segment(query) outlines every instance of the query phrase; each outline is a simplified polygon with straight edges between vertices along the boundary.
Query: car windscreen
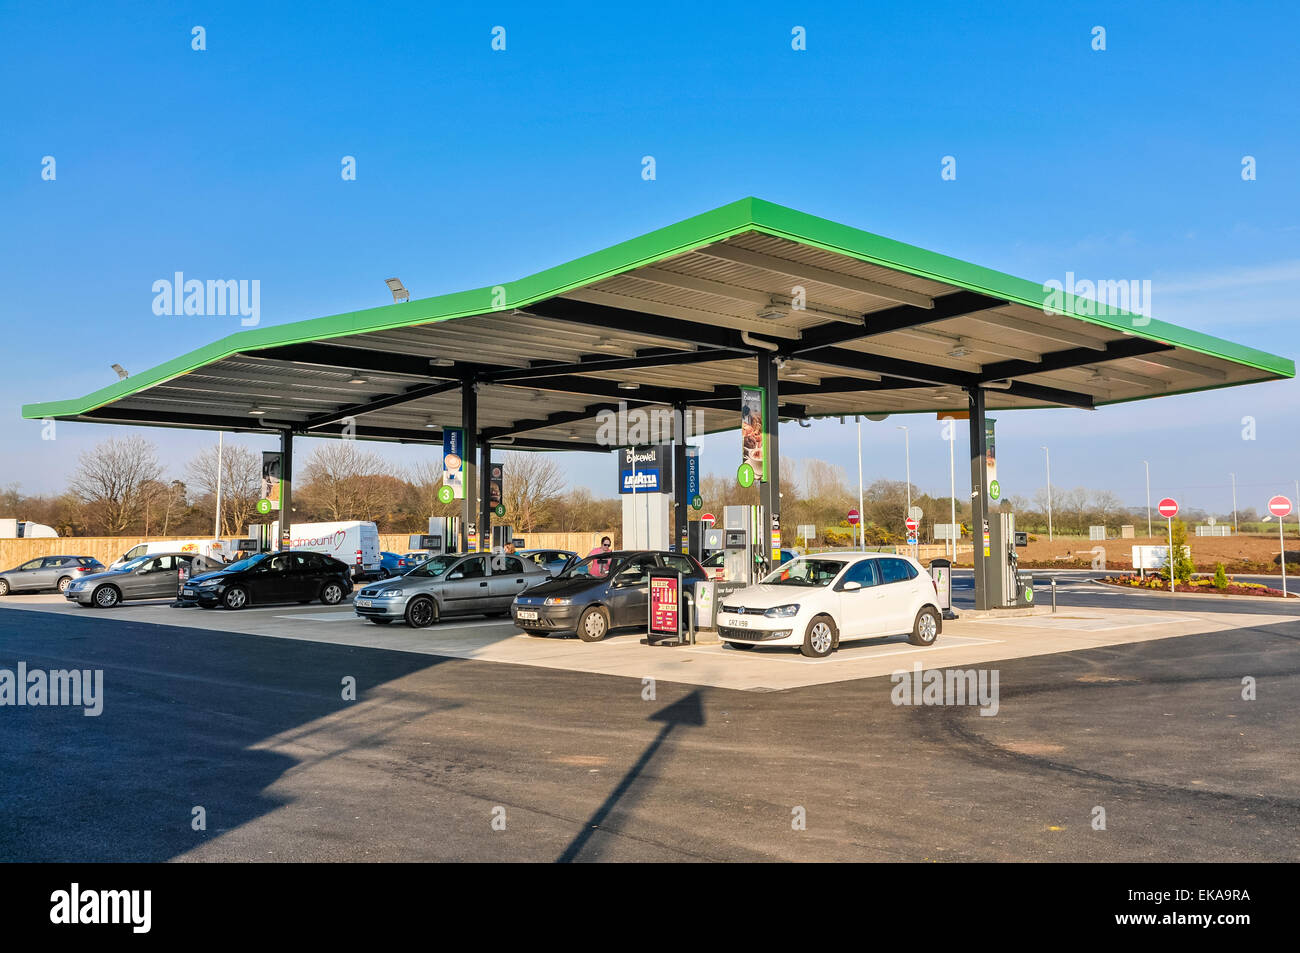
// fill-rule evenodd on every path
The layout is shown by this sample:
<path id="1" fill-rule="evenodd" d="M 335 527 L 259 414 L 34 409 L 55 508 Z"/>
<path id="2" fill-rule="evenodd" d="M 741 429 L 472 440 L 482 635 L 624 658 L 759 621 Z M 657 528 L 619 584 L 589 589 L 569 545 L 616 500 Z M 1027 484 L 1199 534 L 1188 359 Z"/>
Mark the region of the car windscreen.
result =
<path id="1" fill-rule="evenodd" d="M 237 572 L 246 570 L 251 568 L 266 558 L 270 554 L 264 553 L 259 553 L 245 559 L 240 560 L 225 567 L 223 571 L 232 572 Z"/>
<path id="2" fill-rule="evenodd" d="M 146 555 L 136 557 L 129 560 L 118 568 L 124 570 L 131 570 L 139 568 L 144 564 L 149 561 L 152 557 Z"/>
<path id="3" fill-rule="evenodd" d="M 844 568 L 845 564 L 842 560 L 817 559 L 800 557 L 785 564 L 761 580 L 761 584 L 812 587 L 828 586 Z"/>
<path id="4" fill-rule="evenodd" d="M 594 555 L 585 558 L 560 574 L 555 579 L 596 578 L 605 578 L 625 560 L 615 560 L 609 555 Z"/>
<path id="5" fill-rule="evenodd" d="M 414 577 L 438 577 L 443 575 L 449 567 L 456 563 L 462 557 L 455 554 L 445 554 L 432 557 L 422 562 L 407 574 Z"/>

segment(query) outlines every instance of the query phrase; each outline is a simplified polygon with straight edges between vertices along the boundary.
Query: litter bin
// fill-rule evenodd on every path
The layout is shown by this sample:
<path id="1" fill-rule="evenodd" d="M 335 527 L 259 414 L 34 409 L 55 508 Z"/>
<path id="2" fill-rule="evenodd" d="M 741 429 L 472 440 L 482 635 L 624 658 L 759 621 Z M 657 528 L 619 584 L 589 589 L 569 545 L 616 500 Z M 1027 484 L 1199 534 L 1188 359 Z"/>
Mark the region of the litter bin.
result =
<path id="1" fill-rule="evenodd" d="M 938 604 L 944 619 L 949 620 L 957 618 L 952 610 L 951 599 L 951 560 L 942 557 L 933 559 L 929 564 L 929 569 L 937 594 Z"/>

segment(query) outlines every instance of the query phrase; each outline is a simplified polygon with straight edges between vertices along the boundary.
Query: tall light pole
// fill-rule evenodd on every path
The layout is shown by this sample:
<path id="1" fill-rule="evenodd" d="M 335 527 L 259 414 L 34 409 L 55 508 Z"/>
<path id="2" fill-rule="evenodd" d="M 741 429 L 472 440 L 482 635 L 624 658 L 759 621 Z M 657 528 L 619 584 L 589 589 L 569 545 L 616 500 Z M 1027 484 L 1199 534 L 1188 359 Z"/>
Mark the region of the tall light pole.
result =
<path id="1" fill-rule="evenodd" d="M 861 551 L 865 551 L 865 543 L 864 530 L 865 526 L 864 511 L 863 480 L 861 432 L 861 416 L 856 417 L 858 450 L 857 454 L 859 495 L 859 504 L 858 511 L 859 515 L 858 528 L 859 547 Z"/>
<path id="2" fill-rule="evenodd" d="M 1045 453 L 1046 465 L 1047 495 L 1047 503 L 1049 527 L 1049 542 L 1053 539 L 1052 505 L 1051 498 L 1050 456 L 1050 454 L 1048 446 L 1041 446 Z"/>
<path id="3" fill-rule="evenodd" d="M 1150 490 L 1149 467 L 1149 461 L 1143 461 L 1146 473 L 1146 507 L 1148 522 L 1148 539 L 1153 536 L 1151 512 Z"/>
<path id="4" fill-rule="evenodd" d="M 1295 483 L 1296 489 L 1297 513 L 1298 536 L 1300 536 L 1300 479 Z M 1283 562 L 1285 561 L 1285 557 L 1283 555 Z"/>
<path id="5" fill-rule="evenodd" d="M 216 502 L 214 522 L 214 540 L 220 537 L 222 492 L 223 450 L 224 433 L 219 431 L 219 441 L 217 467 Z"/>
<path id="6" fill-rule="evenodd" d="M 904 518 L 911 518 L 910 476 L 910 435 L 908 427 L 899 425 L 895 429 L 903 430 L 905 437 L 905 460 L 907 511 Z"/>
<path id="7" fill-rule="evenodd" d="M 1233 517 L 1234 535 L 1237 535 L 1238 530 L 1236 482 L 1235 473 L 1231 473 L 1232 485 Z"/>
<path id="8" fill-rule="evenodd" d="M 950 450 L 950 517 L 949 536 L 952 540 L 952 561 L 954 565 L 957 558 L 957 543 L 959 536 L 956 529 L 955 482 L 955 421 L 950 417 L 947 422 L 949 429 L 948 439 Z"/>

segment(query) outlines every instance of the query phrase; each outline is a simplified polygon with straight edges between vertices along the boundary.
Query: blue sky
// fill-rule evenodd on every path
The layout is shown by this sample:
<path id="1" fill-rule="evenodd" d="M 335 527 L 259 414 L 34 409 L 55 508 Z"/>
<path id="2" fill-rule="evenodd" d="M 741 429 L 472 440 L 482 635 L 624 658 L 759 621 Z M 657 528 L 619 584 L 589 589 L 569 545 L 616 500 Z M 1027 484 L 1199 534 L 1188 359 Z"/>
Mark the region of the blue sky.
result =
<path id="1" fill-rule="evenodd" d="M 0 15 L 0 320 L 8 371 L 0 380 L 0 483 L 33 492 L 62 489 L 81 451 L 122 428 L 62 424 L 52 443 L 18 415 L 22 402 L 76 397 L 113 381 L 112 361 L 137 372 L 237 329 L 237 319 L 153 316 L 151 283 L 178 270 L 194 276 L 261 279 L 263 323 L 279 323 L 385 303 L 384 277 L 399 274 L 416 297 L 507 281 L 750 194 L 1038 281 L 1076 275 L 1153 280 L 1155 316 L 1294 358 L 1300 351 L 1295 315 L 1300 281 L 1300 103 L 1295 95 L 1294 49 L 1300 18 L 1293 4 L 1253 4 L 1247 12 L 1207 3 L 961 4 L 672 4 L 605 10 L 583 5 L 318 4 L 297 10 L 266 3 L 7 5 Z M 1030 495 L 1043 484 L 1041 444 L 1052 446 L 1053 485 L 1109 488 L 1135 504 L 1143 498 L 1143 458 L 1152 461 L 1153 492 L 1177 494 L 1188 506 L 1228 507 L 1230 470 L 1237 472 L 1243 504 L 1258 505 L 1300 476 L 1293 425 L 1297 384 L 1285 382 L 1081 412 L 1060 410 L 1000 414 L 999 473 L 1005 492 Z M 933 418 L 912 416 L 864 428 L 867 478 L 902 478 L 902 424 L 911 426 L 913 482 L 936 492 L 947 487 L 947 454 Z M 856 466 L 852 428 L 783 428 L 783 452 Z M 176 475 L 208 434 L 147 429 Z M 575 480 L 612 492 L 613 465 L 562 457 Z M 735 456 L 730 437 L 705 442 L 705 471 L 730 472 Z M 341 156 L 357 157 L 357 181 L 340 179 Z M 940 180 L 942 156 L 957 157 L 957 180 Z M 657 180 L 641 180 L 641 156 L 656 157 Z M 807 51 L 790 49 L 793 26 L 807 28 Z M 1257 158 L 1258 180 L 1241 180 L 1244 155 Z M 495 25 L 506 27 L 506 51 L 489 49 Z M 206 28 L 207 50 L 191 50 L 193 26 Z M 1257 440 L 1241 440 L 1242 417 L 1255 417 Z M 1090 49 L 1095 25 L 1106 27 L 1106 51 Z M 57 179 L 42 181 L 41 161 L 55 156 Z M 421 451 L 392 448 L 392 460 L 412 461 Z"/>

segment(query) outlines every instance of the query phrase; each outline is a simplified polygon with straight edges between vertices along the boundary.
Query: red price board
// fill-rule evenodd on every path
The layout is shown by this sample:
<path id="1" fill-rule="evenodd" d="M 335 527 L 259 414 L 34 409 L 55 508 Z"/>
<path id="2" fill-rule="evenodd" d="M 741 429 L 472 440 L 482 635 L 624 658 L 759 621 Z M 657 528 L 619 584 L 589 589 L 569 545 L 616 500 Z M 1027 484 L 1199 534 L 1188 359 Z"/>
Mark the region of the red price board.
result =
<path id="1" fill-rule="evenodd" d="M 651 575 L 649 579 L 649 635 L 678 636 L 681 631 L 681 580 L 679 575 Z"/>

